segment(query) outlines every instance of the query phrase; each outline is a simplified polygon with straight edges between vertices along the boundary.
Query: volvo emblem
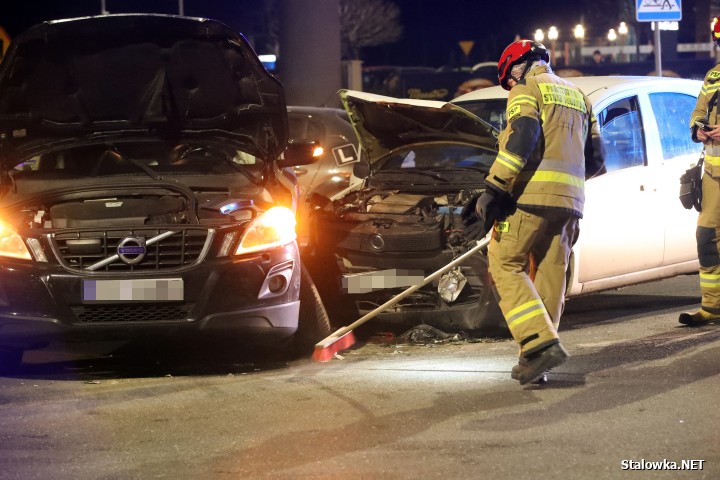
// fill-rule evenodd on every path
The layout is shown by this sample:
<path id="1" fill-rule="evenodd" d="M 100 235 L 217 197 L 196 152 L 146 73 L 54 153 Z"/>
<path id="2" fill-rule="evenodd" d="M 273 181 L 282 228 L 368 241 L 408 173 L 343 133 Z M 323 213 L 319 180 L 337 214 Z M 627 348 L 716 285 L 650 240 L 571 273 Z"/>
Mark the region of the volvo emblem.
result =
<path id="1" fill-rule="evenodd" d="M 147 252 L 145 238 L 143 237 L 126 237 L 118 244 L 117 251 L 118 258 L 128 265 L 134 265 L 139 263 L 144 259 Z"/>
<path id="2" fill-rule="evenodd" d="M 385 242 L 383 238 L 380 234 L 374 234 L 370 239 L 370 245 L 373 250 L 379 252 L 383 251 L 385 247 Z"/>

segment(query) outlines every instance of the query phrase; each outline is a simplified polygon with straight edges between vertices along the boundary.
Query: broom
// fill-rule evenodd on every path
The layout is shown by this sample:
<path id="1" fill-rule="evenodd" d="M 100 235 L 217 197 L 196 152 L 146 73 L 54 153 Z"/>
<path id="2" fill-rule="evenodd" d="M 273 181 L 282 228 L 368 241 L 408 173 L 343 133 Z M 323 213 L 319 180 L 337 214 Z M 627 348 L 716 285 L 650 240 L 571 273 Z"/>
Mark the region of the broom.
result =
<path id="1" fill-rule="evenodd" d="M 326 362 L 333 358 L 334 354 L 343 350 L 350 348 L 356 341 L 352 330 L 356 328 L 406 297 L 450 270 L 484 248 L 489 244 L 491 237 L 489 233 L 486 237 L 478 241 L 475 246 L 440 269 L 431 274 L 420 283 L 410 287 L 360 318 L 351 324 L 341 328 L 316 344 L 312 356 L 313 361 Z"/>

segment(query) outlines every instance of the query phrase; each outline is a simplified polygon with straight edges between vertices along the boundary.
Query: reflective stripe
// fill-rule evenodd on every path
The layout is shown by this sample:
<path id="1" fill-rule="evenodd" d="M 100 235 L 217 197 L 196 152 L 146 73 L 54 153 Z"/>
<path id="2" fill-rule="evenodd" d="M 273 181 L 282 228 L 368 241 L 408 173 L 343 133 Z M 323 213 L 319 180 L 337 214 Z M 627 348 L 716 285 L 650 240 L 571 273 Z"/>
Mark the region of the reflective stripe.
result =
<path id="1" fill-rule="evenodd" d="M 701 89 L 701 93 L 704 94 L 717 91 L 720 90 L 720 84 L 714 84 L 710 85 L 704 85 Z"/>
<path id="2" fill-rule="evenodd" d="M 532 106 L 537 109 L 538 108 L 538 104 L 537 100 L 533 97 L 529 95 L 519 95 L 513 99 L 508 105 L 508 110 L 513 107 L 520 104 L 527 104 Z"/>
<path id="3" fill-rule="evenodd" d="M 564 172 L 574 176 L 584 178 L 584 164 L 577 162 L 570 162 L 566 160 L 559 160 L 544 158 L 537 168 L 537 170 L 548 171 L 553 171 Z"/>
<path id="4" fill-rule="evenodd" d="M 570 108 L 586 113 L 587 109 L 582 93 L 578 90 L 564 85 L 544 83 L 539 83 L 538 86 L 542 95 L 542 102 L 547 105 L 554 104 Z"/>
<path id="5" fill-rule="evenodd" d="M 700 273 L 700 286 L 708 288 L 720 288 L 720 275 L 714 274 Z"/>
<path id="6" fill-rule="evenodd" d="M 694 123 L 697 121 L 703 121 L 703 123 L 706 123 L 706 118 L 703 116 L 693 116 L 695 117 L 691 117 L 690 124 L 691 128 L 694 127 Z"/>
<path id="7" fill-rule="evenodd" d="M 540 315 L 547 316 L 547 312 L 541 300 L 532 300 L 508 312 L 507 319 L 508 326 L 511 328 L 520 324 L 531 318 Z"/>
<path id="8" fill-rule="evenodd" d="M 537 171 L 533 172 L 521 172 L 517 179 L 520 180 L 530 182 L 551 182 L 569 185 L 580 189 L 584 189 L 584 179 L 567 173 L 554 171 Z"/>
<path id="9" fill-rule="evenodd" d="M 518 159 L 507 152 L 503 151 L 499 151 L 495 161 L 497 161 L 511 170 L 517 173 L 524 167 L 524 162 Z"/>
<path id="10" fill-rule="evenodd" d="M 720 156 L 716 156 L 706 154 L 704 158 L 704 162 L 713 166 L 720 166 Z"/>

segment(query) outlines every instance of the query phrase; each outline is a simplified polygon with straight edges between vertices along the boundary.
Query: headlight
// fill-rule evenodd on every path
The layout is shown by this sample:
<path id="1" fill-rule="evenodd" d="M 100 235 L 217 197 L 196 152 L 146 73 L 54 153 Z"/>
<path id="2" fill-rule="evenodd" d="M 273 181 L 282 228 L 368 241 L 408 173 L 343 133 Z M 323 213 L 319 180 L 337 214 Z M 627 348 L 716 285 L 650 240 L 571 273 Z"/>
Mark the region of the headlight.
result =
<path id="1" fill-rule="evenodd" d="M 26 246 L 21 237 L 12 229 L 4 223 L 0 222 L 0 256 L 30 260 L 32 259 Z"/>
<path id="2" fill-rule="evenodd" d="M 273 207 L 251 222 L 241 239 L 235 254 L 237 255 L 249 253 L 284 245 L 293 241 L 297 238 L 295 228 L 296 222 L 294 214 L 291 210 L 285 207 Z"/>

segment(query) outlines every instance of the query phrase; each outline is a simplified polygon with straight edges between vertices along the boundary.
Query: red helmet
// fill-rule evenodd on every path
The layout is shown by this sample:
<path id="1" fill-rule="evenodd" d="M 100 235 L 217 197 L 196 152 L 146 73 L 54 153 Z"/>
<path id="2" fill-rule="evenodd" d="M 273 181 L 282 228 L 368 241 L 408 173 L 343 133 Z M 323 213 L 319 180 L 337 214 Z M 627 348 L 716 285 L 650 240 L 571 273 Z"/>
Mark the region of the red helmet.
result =
<path id="1" fill-rule="evenodd" d="M 711 29 L 713 40 L 714 41 L 720 46 L 720 21 L 718 21 L 718 17 L 714 17 L 711 24 Z"/>
<path id="2" fill-rule="evenodd" d="M 536 59 L 543 60 L 549 64 L 550 58 L 548 51 L 542 43 L 525 39 L 516 41 L 510 44 L 503 52 L 498 63 L 498 77 L 500 85 L 507 90 L 511 90 L 507 83 L 510 78 L 510 73 L 513 66 L 531 59 Z"/>

